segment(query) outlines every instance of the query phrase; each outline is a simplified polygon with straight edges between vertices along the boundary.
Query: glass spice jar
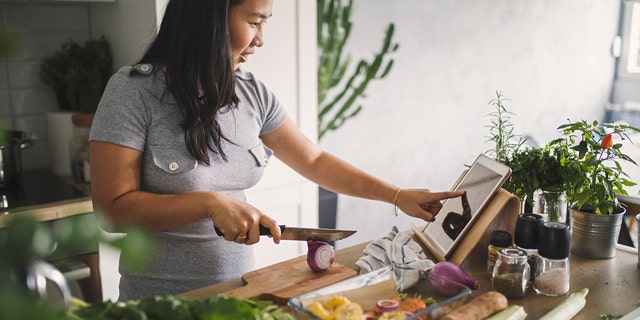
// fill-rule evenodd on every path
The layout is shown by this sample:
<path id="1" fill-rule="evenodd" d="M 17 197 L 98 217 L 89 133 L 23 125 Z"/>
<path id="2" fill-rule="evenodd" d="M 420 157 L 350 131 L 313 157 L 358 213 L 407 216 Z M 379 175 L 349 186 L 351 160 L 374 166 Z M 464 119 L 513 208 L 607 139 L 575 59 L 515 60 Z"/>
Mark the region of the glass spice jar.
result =
<path id="1" fill-rule="evenodd" d="M 506 231 L 500 230 L 496 230 L 491 233 L 490 238 L 490 245 L 488 246 L 487 265 L 487 273 L 490 280 L 491 280 L 495 263 L 498 257 L 498 252 L 502 249 L 508 248 L 512 246 L 512 238 L 511 234 Z"/>
<path id="2" fill-rule="evenodd" d="M 493 270 L 492 284 L 493 290 L 500 292 L 510 299 L 524 297 L 528 286 L 530 275 L 530 269 L 527 258 L 527 253 L 521 249 L 513 248 L 507 248 L 499 251 L 498 259 Z"/>

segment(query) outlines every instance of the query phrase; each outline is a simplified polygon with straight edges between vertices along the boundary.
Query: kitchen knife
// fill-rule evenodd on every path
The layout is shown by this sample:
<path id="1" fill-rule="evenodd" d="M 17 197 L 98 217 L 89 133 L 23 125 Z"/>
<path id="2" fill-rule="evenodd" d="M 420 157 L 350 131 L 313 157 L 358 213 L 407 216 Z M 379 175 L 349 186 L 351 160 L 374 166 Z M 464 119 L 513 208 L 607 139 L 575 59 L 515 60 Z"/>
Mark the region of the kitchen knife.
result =
<path id="1" fill-rule="evenodd" d="M 312 228 L 292 227 L 288 227 L 284 225 L 279 225 L 282 235 L 282 240 L 291 240 L 304 241 L 311 240 L 329 242 L 340 240 L 348 237 L 355 233 L 355 230 L 342 230 L 323 228 Z M 270 230 L 260 224 L 260 235 L 272 237 Z M 221 236 L 223 235 L 217 227 L 215 227 L 216 233 Z"/>
<path id="2" fill-rule="evenodd" d="M 280 225 L 283 240 L 294 240 L 303 241 L 312 240 L 330 242 L 346 238 L 357 232 L 354 230 L 342 230 L 322 228 L 312 228 L 292 227 L 288 227 L 284 225 Z M 271 231 L 267 228 L 260 225 L 260 235 L 265 235 L 271 237 Z"/>

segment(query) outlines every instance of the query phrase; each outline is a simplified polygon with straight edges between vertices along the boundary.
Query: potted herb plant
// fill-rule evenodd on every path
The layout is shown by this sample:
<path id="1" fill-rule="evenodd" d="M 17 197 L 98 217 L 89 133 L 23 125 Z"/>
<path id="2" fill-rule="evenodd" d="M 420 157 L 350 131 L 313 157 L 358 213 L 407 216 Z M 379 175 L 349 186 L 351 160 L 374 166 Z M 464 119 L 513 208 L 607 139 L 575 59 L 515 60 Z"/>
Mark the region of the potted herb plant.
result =
<path id="1" fill-rule="evenodd" d="M 109 43 L 104 36 L 99 39 L 91 39 L 81 45 L 71 40 L 62 44 L 61 49 L 49 57 L 44 58 L 40 64 L 40 74 L 41 80 L 55 91 L 60 110 L 91 114 L 95 111 L 107 83 L 113 72 L 113 60 Z"/>
<path id="2" fill-rule="evenodd" d="M 113 72 L 113 60 L 109 43 L 103 36 L 99 39 L 91 39 L 82 44 L 71 41 L 62 44 L 60 49 L 51 56 L 44 58 L 40 64 L 40 76 L 43 83 L 51 87 L 55 93 L 60 111 L 56 112 L 51 112 L 47 114 L 50 147 L 51 153 L 51 168 L 57 174 L 66 176 L 71 175 L 78 181 L 87 181 L 88 176 L 83 173 L 89 171 L 87 162 L 83 161 L 81 152 L 68 151 L 70 138 L 76 137 L 84 143 L 93 119 L 93 115 L 97 107 L 107 83 Z M 85 150 L 86 146 L 79 145 L 75 150 Z M 76 159 L 71 159 L 71 154 Z"/>
<path id="3" fill-rule="evenodd" d="M 506 100 L 498 90 L 495 98 L 489 102 L 496 110 L 488 115 L 491 117 L 488 140 L 494 144 L 494 148 L 487 152 L 497 160 L 509 166 L 512 170 L 511 176 L 502 187 L 518 197 L 522 204 L 521 212 L 532 212 L 542 214 L 550 221 L 565 221 L 567 209 L 566 200 L 566 192 L 574 178 L 581 174 L 573 167 L 565 165 L 566 159 L 570 156 L 568 148 L 560 147 L 556 144 L 548 144 L 543 147 L 528 146 L 525 138 L 516 134 L 510 116 L 514 114 L 509 112 L 505 105 Z"/>
<path id="4" fill-rule="evenodd" d="M 615 256 L 615 247 L 625 211 L 624 207 L 618 202 L 617 194 L 627 195 L 625 187 L 636 185 L 623 171 L 620 162 L 626 161 L 637 165 L 635 161 L 621 151 L 623 141 L 630 141 L 628 133 L 633 131 L 640 132 L 639 128 L 623 124 L 591 122 L 582 120 L 561 125 L 558 129 L 563 133 L 561 137 L 549 143 L 557 150 L 562 150 L 566 153 L 561 159 L 563 166 L 570 168 L 576 173 L 570 181 L 567 190 L 567 200 L 570 206 L 572 233 L 572 242 L 571 249 L 573 253 L 584 257 L 596 259 L 607 259 Z"/>
<path id="5" fill-rule="evenodd" d="M 532 147 L 517 149 L 503 162 L 512 169 L 512 174 L 503 187 L 518 196 L 533 208 L 534 213 L 542 214 L 549 221 L 565 222 L 567 213 L 566 192 L 574 178 L 580 173 L 574 167 L 564 165 L 564 160 L 568 155 L 565 149 L 555 148 L 552 144 L 540 148 Z"/>

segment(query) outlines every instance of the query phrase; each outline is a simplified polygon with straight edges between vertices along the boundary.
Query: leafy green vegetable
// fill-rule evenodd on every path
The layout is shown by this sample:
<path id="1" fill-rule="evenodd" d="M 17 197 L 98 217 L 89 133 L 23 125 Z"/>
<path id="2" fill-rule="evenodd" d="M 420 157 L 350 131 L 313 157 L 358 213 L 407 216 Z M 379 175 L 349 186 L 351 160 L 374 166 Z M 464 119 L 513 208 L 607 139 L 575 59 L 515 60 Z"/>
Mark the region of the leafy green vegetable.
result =
<path id="1" fill-rule="evenodd" d="M 290 320 L 294 319 L 291 314 L 286 312 L 279 306 L 274 304 L 270 301 L 262 300 L 257 300 L 249 299 L 244 301 L 252 305 L 259 310 L 259 315 L 258 319 L 265 320 Z"/>
<path id="2" fill-rule="evenodd" d="M 165 319 L 178 320 L 220 320 L 233 319 L 244 320 L 294 320 L 293 316 L 285 311 L 279 306 L 274 304 L 270 301 L 249 299 L 243 300 L 232 297 L 227 297 L 222 295 L 192 299 L 182 298 L 170 295 L 159 295 L 137 301 L 130 301 L 126 303 L 109 301 L 95 303 L 71 311 L 70 314 L 73 318 L 107 320 L 113 319 L 136 320 L 161 320 Z"/>

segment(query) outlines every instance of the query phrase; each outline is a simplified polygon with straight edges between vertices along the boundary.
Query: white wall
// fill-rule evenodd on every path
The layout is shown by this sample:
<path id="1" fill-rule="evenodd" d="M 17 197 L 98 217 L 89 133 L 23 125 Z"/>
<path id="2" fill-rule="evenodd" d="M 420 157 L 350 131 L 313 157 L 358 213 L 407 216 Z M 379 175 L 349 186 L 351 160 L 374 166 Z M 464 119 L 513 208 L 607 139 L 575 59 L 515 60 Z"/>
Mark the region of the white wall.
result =
<path id="1" fill-rule="evenodd" d="M 156 32 L 156 8 L 155 0 L 119 0 L 114 3 L 107 3 L 91 4 L 91 19 L 92 37 L 98 37 L 104 34 L 110 42 L 114 61 L 114 69 L 117 70 L 121 66 L 134 64 L 138 60 L 139 60 Z"/>
<path id="2" fill-rule="evenodd" d="M 488 103 L 499 90 L 508 98 L 507 108 L 517 114 L 512 118 L 519 133 L 532 135 L 542 144 L 557 135 L 555 129 L 567 119 L 601 119 L 610 93 L 614 70 L 614 59 L 610 53 L 611 42 L 616 34 L 620 1 L 582 0 L 541 0 L 537 1 L 481 0 L 439 1 L 435 0 L 360 0 L 355 3 L 352 34 L 347 44 L 354 57 L 369 57 L 381 44 L 384 27 L 394 21 L 400 49 L 395 55 L 395 66 L 390 75 L 381 82 L 374 82 L 368 89 L 363 111 L 336 132 L 327 134 L 320 143 L 324 148 L 370 172 L 404 187 L 427 187 L 433 190 L 446 190 L 474 157 L 492 147 L 486 141 L 489 119 L 486 115 L 494 110 Z M 336 244 L 341 247 L 379 237 L 387 233 L 393 223 L 407 230 L 410 222 L 422 223 L 408 218 L 394 219 L 392 205 L 342 196 L 339 198 L 337 227 L 360 230 L 353 236 Z"/>

